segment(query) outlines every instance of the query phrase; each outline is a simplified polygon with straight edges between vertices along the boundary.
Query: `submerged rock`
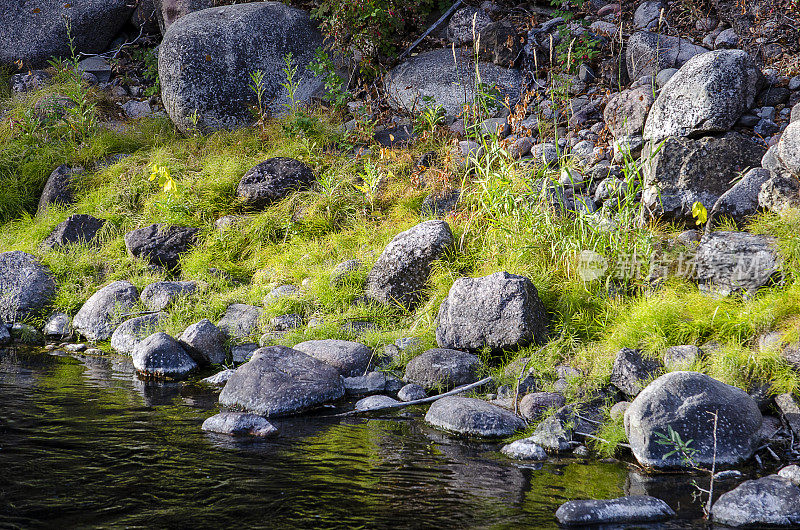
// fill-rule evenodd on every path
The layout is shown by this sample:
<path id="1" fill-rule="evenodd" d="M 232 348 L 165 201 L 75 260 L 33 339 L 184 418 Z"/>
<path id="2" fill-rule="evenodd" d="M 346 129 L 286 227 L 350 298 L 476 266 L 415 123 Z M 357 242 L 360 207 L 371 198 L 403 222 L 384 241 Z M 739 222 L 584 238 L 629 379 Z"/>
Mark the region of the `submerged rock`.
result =
<path id="1" fill-rule="evenodd" d="M 201 428 L 204 431 L 237 436 L 247 435 L 251 436 L 264 437 L 270 436 L 277 433 L 277 428 L 270 423 L 263 417 L 255 414 L 232 412 L 222 412 L 206 419 L 203 423 Z"/>
<path id="2" fill-rule="evenodd" d="M 480 361 L 477 356 L 457 350 L 436 348 L 425 352 L 408 362 L 405 372 L 405 380 L 411 383 L 416 383 L 429 390 L 437 390 L 448 389 L 478 381 L 478 371 L 481 365 Z"/>
<path id="3" fill-rule="evenodd" d="M 560 524 L 567 526 L 579 526 L 613 524 L 628 524 L 662 522 L 675 517 L 676 513 L 662 500 L 647 496 L 628 496 L 615 499 L 605 500 L 579 500 L 569 501 L 561 505 L 555 514 Z"/>
<path id="4" fill-rule="evenodd" d="M 345 394 L 345 388 L 338 370 L 302 352 L 281 346 L 273 346 L 257 350 L 248 362 L 238 368 L 230 378 L 219 397 L 219 401 L 223 406 L 237 408 L 263 415 L 267 417 L 294 414 L 321 404 L 339 399 Z"/>
<path id="5" fill-rule="evenodd" d="M 501 449 L 501 453 L 512 458 L 523 460 L 543 461 L 547 459 L 547 455 L 544 449 L 533 441 L 527 438 L 518 440 L 506 445 Z"/>
<path id="6" fill-rule="evenodd" d="M 465 435 L 489 438 L 496 438 L 508 436 L 525 427 L 524 420 L 512 413 L 495 405 L 479 399 L 456 396 L 449 396 L 438 400 L 433 403 L 425 416 L 425 421 L 430 424 L 441 429 Z"/>
<path id="7" fill-rule="evenodd" d="M 388 396 L 382 395 L 373 395 L 359 400 L 355 405 L 354 410 L 359 411 L 367 411 L 377 409 L 388 406 L 399 404 L 400 402 Z"/>
<path id="8" fill-rule="evenodd" d="M 800 488 L 792 484 L 790 480 L 776 475 L 772 475 L 759 479 L 746 481 L 733 490 L 723 494 L 712 507 L 711 512 L 714 522 L 733 527 L 760 528 L 784 528 L 800 526 Z"/>

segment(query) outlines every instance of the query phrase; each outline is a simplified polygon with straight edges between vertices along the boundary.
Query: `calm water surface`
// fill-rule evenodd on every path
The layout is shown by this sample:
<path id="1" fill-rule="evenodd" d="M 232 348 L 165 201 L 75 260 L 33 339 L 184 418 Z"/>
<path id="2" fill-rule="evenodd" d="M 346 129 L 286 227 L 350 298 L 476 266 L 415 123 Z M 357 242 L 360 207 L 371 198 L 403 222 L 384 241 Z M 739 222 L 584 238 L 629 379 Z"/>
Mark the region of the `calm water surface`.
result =
<path id="1" fill-rule="evenodd" d="M 591 463 L 565 459 L 538 466 L 521 465 L 499 455 L 499 445 L 456 440 L 424 425 L 424 409 L 409 409 L 380 417 L 336 419 L 315 416 L 274 421 L 281 431 L 278 437 L 256 442 L 201 433 L 201 422 L 217 411 L 216 394 L 184 385 L 143 382 L 136 377 L 128 358 L 55 355 L 38 351 L 0 350 L 0 528 L 116 527 L 417 528 L 557 528 L 553 514 L 560 503 L 573 498 L 609 498 L 629 494 L 654 494 L 668 501 L 682 516 L 668 528 L 700 527 L 685 478 L 642 477 L 623 463 Z"/>

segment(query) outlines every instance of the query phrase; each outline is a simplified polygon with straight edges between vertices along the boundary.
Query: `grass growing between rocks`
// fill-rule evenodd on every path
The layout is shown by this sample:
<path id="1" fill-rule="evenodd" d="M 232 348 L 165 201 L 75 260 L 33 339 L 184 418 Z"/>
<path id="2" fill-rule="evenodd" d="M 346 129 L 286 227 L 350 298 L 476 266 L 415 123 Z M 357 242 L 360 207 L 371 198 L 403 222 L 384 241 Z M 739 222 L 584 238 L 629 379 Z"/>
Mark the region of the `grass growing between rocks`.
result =
<path id="1" fill-rule="evenodd" d="M 487 368 L 499 384 L 514 384 L 516 373 L 504 367 L 528 356 L 541 381 L 540 390 L 551 390 L 558 379 L 556 366 L 567 363 L 581 372 L 568 381 L 567 398 L 577 398 L 607 385 L 615 354 L 622 347 L 641 348 L 647 356 L 660 357 L 669 345 L 696 344 L 708 352 L 698 368 L 723 381 L 747 389 L 769 380 L 776 392 L 798 392 L 798 378 L 776 351 L 759 351 L 755 337 L 773 329 L 795 338 L 799 330 L 800 214 L 762 215 L 751 223 L 752 231 L 777 236 L 786 267 L 784 285 L 764 289 L 752 298 L 716 298 L 683 281 L 672 280 L 654 287 L 641 276 L 585 282 L 580 275 L 579 253 L 590 250 L 615 263 L 636 255 L 649 258 L 658 242 L 679 232 L 681 227 L 639 225 L 634 172 L 629 168 L 627 187 L 608 213 L 609 223 L 589 214 L 564 214 L 552 205 L 545 182 L 559 178 L 559 168 L 530 167 L 510 160 L 498 143 L 487 143 L 489 155 L 464 166 L 451 160 L 449 138 L 442 133 L 426 134 L 410 149 L 383 149 L 373 144 L 367 156 L 354 156 L 334 117 L 313 113 L 312 126 L 299 131 L 289 119 L 272 121 L 262 128 L 182 138 L 165 117 L 127 122 L 111 129 L 99 123 L 77 132 L 68 120 L 38 122 L 29 110 L 42 98 L 75 90 L 68 78 L 24 98 L 3 97 L 0 107 L 7 109 L 0 131 L 0 251 L 21 250 L 35 254 L 55 275 L 59 290 L 52 309 L 74 314 L 93 292 L 112 281 L 126 278 L 140 288 L 170 276 L 128 256 L 121 236 L 135 228 L 158 222 L 201 228 L 199 244 L 182 259 L 180 278 L 201 281 L 201 289 L 173 304 L 163 330 L 175 335 L 200 318 L 219 319 L 231 302 L 263 306 L 263 298 L 274 288 L 288 282 L 300 288 L 294 295 L 264 305 L 264 326 L 272 317 L 293 312 L 322 324 L 290 331 L 277 342 L 290 346 L 307 339 L 357 337 L 344 327 L 365 322 L 375 327 L 357 338 L 375 349 L 409 335 L 421 341 L 417 352 L 435 346 L 436 313 L 456 278 L 505 271 L 531 277 L 549 313 L 550 342 L 544 347 L 528 347 L 500 358 L 483 355 Z M 365 275 L 393 236 L 427 218 L 419 213 L 422 201 L 431 191 L 461 186 L 465 195 L 457 212 L 447 218 L 455 235 L 456 251 L 436 264 L 422 303 L 414 312 L 362 302 Z M 317 185 L 260 211 L 249 211 L 235 198 L 236 185 L 249 168 L 274 155 L 301 159 L 315 170 Z M 43 250 L 40 244 L 56 225 L 74 213 L 87 213 L 107 220 L 96 245 L 83 245 L 61 250 Z M 50 172 L 61 163 L 85 168 L 76 181 L 76 204 L 34 215 L 39 195 Z M 334 288 L 330 280 L 336 263 L 357 258 L 365 265 Z M 148 179 L 154 167 L 166 168 L 177 182 L 177 190 L 168 194 Z M 600 448 L 609 453 L 624 436 L 620 422 L 608 420 L 598 435 L 612 443 Z M 429 150 L 437 153 L 438 165 L 422 173 L 414 170 L 414 161 Z M 102 115 L 102 101 L 90 94 L 95 116 Z M 217 226 L 217 219 L 234 215 L 228 226 Z M 415 351 L 395 362 L 399 370 Z"/>

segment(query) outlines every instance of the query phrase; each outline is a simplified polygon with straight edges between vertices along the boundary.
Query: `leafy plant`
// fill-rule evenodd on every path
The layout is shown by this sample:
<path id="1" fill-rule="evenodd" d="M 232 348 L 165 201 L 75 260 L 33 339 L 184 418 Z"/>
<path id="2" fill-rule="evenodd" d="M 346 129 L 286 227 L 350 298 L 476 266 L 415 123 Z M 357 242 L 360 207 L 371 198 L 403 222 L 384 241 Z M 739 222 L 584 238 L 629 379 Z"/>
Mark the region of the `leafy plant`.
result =
<path id="1" fill-rule="evenodd" d="M 293 54 L 290 52 L 284 56 L 284 66 L 281 71 L 284 73 L 285 81 L 280 84 L 286 89 L 289 102 L 283 105 L 293 114 L 296 113 L 299 107 L 299 103 L 297 99 L 297 91 L 299 87 L 299 80 L 297 77 L 298 67 L 293 60 Z"/>
<path id="2" fill-rule="evenodd" d="M 149 86 L 144 91 L 144 95 L 149 97 L 157 94 L 161 92 L 160 79 L 158 73 L 158 55 L 155 48 L 145 48 L 136 48 L 130 51 L 130 56 L 132 60 L 141 64 L 140 70 L 143 77 Z"/>
<path id="3" fill-rule="evenodd" d="M 350 98 L 350 93 L 344 86 L 344 81 L 336 72 L 334 64 L 328 54 L 321 48 L 316 48 L 314 57 L 307 68 L 317 77 L 322 78 L 325 89 L 324 99 L 327 101 L 336 109 L 342 108 Z"/>
<path id="4" fill-rule="evenodd" d="M 438 104 L 432 104 L 432 98 L 428 97 L 431 104 L 426 105 L 418 115 L 415 120 L 414 127 L 415 131 L 419 134 L 435 132 L 436 127 L 445 119 L 445 111 L 442 105 Z"/>
<path id="5" fill-rule="evenodd" d="M 695 201 L 692 206 L 692 215 L 695 219 L 696 225 L 700 226 L 706 223 L 708 218 L 708 212 L 705 206 L 699 201 Z"/>
<path id="6" fill-rule="evenodd" d="M 256 70 L 250 73 L 250 81 L 248 85 L 249 89 L 256 95 L 256 111 L 259 122 L 263 127 L 264 121 L 265 123 L 266 110 L 264 106 L 264 102 L 265 88 L 263 84 L 264 74 L 263 70 Z"/>
<path id="7" fill-rule="evenodd" d="M 177 191 L 177 185 L 172 176 L 168 168 L 164 166 L 154 164 L 151 167 L 151 173 L 148 180 L 152 182 L 157 182 L 157 185 L 163 189 L 163 191 L 169 193 Z"/>

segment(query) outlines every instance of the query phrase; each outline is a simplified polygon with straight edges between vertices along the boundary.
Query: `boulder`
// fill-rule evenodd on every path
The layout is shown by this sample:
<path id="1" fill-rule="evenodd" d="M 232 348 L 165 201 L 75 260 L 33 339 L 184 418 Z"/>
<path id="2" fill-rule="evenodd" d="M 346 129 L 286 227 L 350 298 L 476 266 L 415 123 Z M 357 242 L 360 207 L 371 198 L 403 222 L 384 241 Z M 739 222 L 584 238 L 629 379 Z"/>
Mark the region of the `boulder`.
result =
<path id="1" fill-rule="evenodd" d="M 132 318 L 125 321 L 116 328 L 111 336 L 111 347 L 120 354 L 132 354 L 137 344 L 145 339 L 155 333 L 159 326 L 168 316 L 164 313 L 155 313 Z"/>
<path id="2" fill-rule="evenodd" d="M 222 318 L 218 321 L 217 326 L 233 340 L 242 340 L 246 339 L 259 331 L 259 321 L 263 312 L 260 307 L 244 304 L 232 304 L 227 308 L 225 313 Z"/>
<path id="3" fill-rule="evenodd" d="M 800 486 L 800 466 L 795 464 L 786 466 L 779 470 L 778 475 L 779 476 L 788 480 L 795 486 Z"/>
<path id="4" fill-rule="evenodd" d="M 701 351 L 697 346 L 691 345 L 680 345 L 667 348 L 664 354 L 663 359 L 664 366 L 670 371 L 681 370 L 686 370 L 701 358 Z"/>
<path id="5" fill-rule="evenodd" d="M 727 191 L 718 199 L 709 213 L 709 217 L 721 215 L 733 219 L 736 223 L 741 223 L 758 212 L 759 204 L 759 194 L 763 184 L 771 178 L 771 171 L 761 168 L 753 168 L 744 175 L 740 181 Z"/>
<path id="6" fill-rule="evenodd" d="M 220 394 L 219 401 L 222 406 L 241 409 L 268 417 L 294 414 L 327 402 L 336 400 L 346 394 L 342 378 L 335 368 L 299 351 L 281 346 L 272 346 L 257 350 L 249 361 L 236 370 Z"/>
<path id="7" fill-rule="evenodd" d="M 11 338 L 15 342 L 26 345 L 45 346 L 45 337 L 40 331 L 31 325 L 17 322 L 12 325 L 10 329 Z"/>
<path id="8" fill-rule="evenodd" d="M 653 91 L 650 86 L 643 86 L 633 89 L 625 90 L 610 97 L 603 112 L 604 120 L 609 130 L 615 138 L 619 138 L 635 136 L 641 136 L 649 111 L 654 101 Z"/>
<path id="9" fill-rule="evenodd" d="M 217 364 L 221 364 L 226 361 L 227 356 L 226 337 L 224 332 L 207 319 L 204 319 L 189 326 L 179 337 L 179 341 L 191 357 L 200 365 Z"/>
<path id="10" fill-rule="evenodd" d="M 199 367 L 175 339 L 163 332 L 158 332 L 149 336 L 137 344 L 132 353 L 133 365 L 136 370 L 145 376 L 157 377 L 182 378 Z"/>
<path id="11" fill-rule="evenodd" d="M 547 455 L 543 448 L 542 448 L 534 442 L 527 438 L 518 440 L 506 445 L 501 448 L 501 453 L 512 458 L 522 460 L 543 461 L 547 459 Z"/>
<path id="12" fill-rule="evenodd" d="M 468 436 L 487 438 L 500 438 L 509 436 L 525 427 L 525 422 L 516 415 L 497 406 L 479 399 L 456 396 L 449 396 L 433 402 L 425 416 L 425 421 L 429 424 L 444 430 Z"/>
<path id="13" fill-rule="evenodd" d="M 568 526 L 586 526 L 618 524 L 624 525 L 663 522 L 675 517 L 676 513 L 663 501 L 653 497 L 636 495 L 607 500 L 575 500 L 566 502 L 559 507 L 555 515 L 561 525 Z"/>
<path id="14" fill-rule="evenodd" d="M 138 291 L 129 281 L 116 281 L 100 289 L 87 300 L 75 316 L 73 320 L 73 329 L 90 341 L 102 341 L 107 340 L 111 337 L 114 330 L 124 319 L 121 314 L 130 312 L 138 300 Z"/>
<path id="15" fill-rule="evenodd" d="M 478 381 L 478 374 L 481 364 L 477 356 L 457 350 L 436 348 L 427 351 L 409 361 L 406 367 L 404 379 L 408 382 L 418 384 L 429 390 L 446 390 Z"/>
<path id="16" fill-rule="evenodd" d="M 72 336 L 72 331 L 71 320 L 69 316 L 63 313 L 54 313 L 48 319 L 43 328 L 44 335 L 49 338 L 62 339 L 66 339 Z"/>
<path id="17" fill-rule="evenodd" d="M 366 285 L 366 297 L 383 304 L 394 304 L 409 308 L 416 306 L 421 299 L 428 280 L 433 262 L 443 257 L 446 253 L 454 248 L 454 240 L 449 224 L 440 220 L 429 220 L 421 223 L 395 236 L 386 247 L 368 274 Z"/>
<path id="18" fill-rule="evenodd" d="M 716 523 L 733 527 L 760 528 L 787 528 L 800 526 L 800 488 L 792 484 L 790 480 L 776 475 L 771 475 L 760 479 L 746 481 L 733 490 L 721 495 L 711 508 L 711 516 Z"/>
<path id="19" fill-rule="evenodd" d="M 642 199 L 648 216 L 652 218 L 662 218 L 670 220 L 693 222 L 692 207 L 695 202 L 700 202 L 710 211 L 719 198 L 731 188 L 731 181 L 748 169 L 759 166 L 765 149 L 746 136 L 738 133 L 729 133 L 719 137 L 706 137 L 695 140 L 688 138 L 669 137 L 662 143 L 646 142 L 641 158 L 644 189 Z"/>
<path id="20" fill-rule="evenodd" d="M 276 157 L 262 162 L 250 169 L 243 177 L 237 187 L 237 197 L 249 207 L 259 209 L 263 208 L 286 197 L 294 191 L 308 189 L 314 181 L 314 175 L 311 169 L 301 161 L 286 157 Z"/>
<path id="21" fill-rule="evenodd" d="M 610 380 L 612 384 L 629 397 L 634 397 L 639 394 L 645 382 L 653 377 L 662 367 L 660 363 L 654 360 L 643 357 L 640 351 L 627 348 L 623 348 L 618 352 L 613 365 Z"/>
<path id="22" fill-rule="evenodd" d="M 758 195 L 758 203 L 760 207 L 772 212 L 779 213 L 788 208 L 800 208 L 800 180 L 796 177 L 786 174 L 773 174 L 769 180 L 763 183 Z"/>
<path id="23" fill-rule="evenodd" d="M 547 418 L 538 424 L 533 433 L 528 439 L 530 442 L 535 443 L 540 446 L 549 453 L 563 453 L 572 450 L 572 425 L 574 421 L 574 417 L 568 409 L 562 408 L 555 414 Z"/>
<path id="24" fill-rule="evenodd" d="M 0 49 L 0 67 L 25 70 L 47 66 L 50 59 L 54 57 L 68 58 L 71 54 L 70 44 L 74 45 L 76 53 L 103 53 L 131 17 L 133 5 L 125 0 L 83 0 L 75 3 L 51 2 L 38 2 L 34 4 L 23 2 L 8 2 L 0 12 L 0 41 L 3 45 Z"/>
<path id="25" fill-rule="evenodd" d="M 625 430 L 634 455 L 642 465 L 658 468 L 677 468 L 686 466 L 678 454 L 667 455 L 673 450 L 672 446 L 659 444 L 660 435 L 668 435 L 669 427 L 679 434 L 682 440 L 692 440 L 691 448 L 698 450 L 693 459 L 698 466 L 711 466 L 714 453 L 714 421 L 711 413 L 718 413 L 718 422 L 716 446 L 716 466 L 730 466 L 738 464 L 750 457 L 760 441 L 759 431 L 762 423 L 762 417 L 757 404 L 746 392 L 696 372 L 679 371 L 665 374 L 654 381 L 639 393 L 625 412 L 624 419 Z"/>
<path id="26" fill-rule="evenodd" d="M 266 437 L 271 436 L 277 433 L 277 429 L 262 416 L 250 413 L 230 412 L 222 412 L 206 419 L 203 423 L 201 427 L 203 431 L 234 436 L 247 436 Z"/>
<path id="27" fill-rule="evenodd" d="M 367 411 L 399 404 L 400 402 L 388 396 L 382 395 L 374 395 L 362 399 L 357 402 L 354 407 L 354 410 L 359 411 Z"/>
<path id="28" fill-rule="evenodd" d="M 415 401 L 421 399 L 427 398 L 427 393 L 422 386 L 414 383 L 410 383 L 405 385 L 399 390 L 397 395 L 399 400 L 403 402 Z"/>
<path id="29" fill-rule="evenodd" d="M 197 288 L 197 282 L 193 281 L 161 281 L 150 284 L 143 289 L 140 298 L 143 304 L 151 311 L 161 311 L 166 309 L 171 305 L 172 301 L 180 296 L 194 293 Z"/>
<path id="30" fill-rule="evenodd" d="M 639 5 L 635 11 L 633 18 L 634 26 L 638 29 L 652 29 L 652 26 L 656 26 L 661 15 L 662 9 L 666 9 L 666 5 L 659 0 L 647 0 Z"/>
<path id="31" fill-rule="evenodd" d="M 45 307 L 49 304 L 56 294 L 56 284 L 48 268 L 40 264 L 33 255 L 19 251 L 12 251 L 0 253 L 0 318 L 11 322 L 20 321 L 41 314 Z"/>
<path id="32" fill-rule="evenodd" d="M 168 28 L 159 49 L 159 73 L 164 107 L 171 119 L 182 132 L 187 133 L 197 129 L 204 133 L 225 129 L 238 129 L 252 124 L 255 120 L 252 109 L 257 103 L 256 94 L 250 87 L 250 74 L 259 71 L 263 73 L 262 83 L 264 113 L 279 114 L 286 111 L 285 105 L 290 104 L 287 90 L 281 85 L 286 83 L 284 58 L 290 53 L 297 72 L 294 80 L 298 85 L 295 95 L 296 101 L 305 103 L 322 90 L 322 82 L 307 69 L 316 49 L 323 45 L 323 39 L 306 12 L 280 3 L 269 1 L 210 8 L 188 14 L 179 19 Z"/>
<path id="33" fill-rule="evenodd" d="M 701 287 L 718 293 L 724 296 L 737 292 L 755 293 L 759 288 L 766 285 L 779 274 L 781 267 L 781 259 L 777 251 L 775 238 L 743 232 L 718 231 L 705 234 L 698 245 L 695 256 L 696 278 Z"/>
<path id="34" fill-rule="evenodd" d="M 162 224 L 154 224 L 149 226 L 137 229 L 125 234 L 124 239 L 127 250 L 132 257 L 144 260 L 152 265 L 172 269 L 178 268 L 180 258 L 185 253 L 195 244 L 199 229 L 192 227 L 169 226 Z"/>
<path id="35" fill-rule="evenodd" d="M 800 176 L 800 122 L 794 121 L 788 125 L 782 134 L 777 145 L 777 155 L 783 166 L 791 173 L 796 176 Z"/>
<path id="36" fill-rule="evenodd" d="M 479 278 L 460 278 L 455 281 L 439 309 L 436 336 L 439 347 L 476 351 L 488 346 L 495 354 L 505 350 L 545 342 L 547 335 L 547 316 L 542 302 L 534 285 L 528 278 L 503 272 Z"/>
<path id="37" fill-rule="evenodd" d="M 566 404 L 566 399 L 562 394 L 554 392 L 533 392 L 522 397 L 519 403 L 519 412 L 527 419 L 531 421 L 538 421 L 544 413 L 551 409 L 559 409 Z"/>
<path id="38" fill-rule="evenodd" d="M 151 0 L 156 13 L 157 24 L 162 34 L 176 21 L 180 18 L 194 12 L 226 4 L 235 3 L 231 0 Z"/>
<path id="39" fill-rule="evenodd" d="M 752 107 L 763 78 L 753 59 L 743 50 L 716 50 L 693 57 L 674 75 L 661 91 L 651 109 L 645 124 L 643 137 L 647 140 L 658 142 L 672 136 L 692 136 L 729 130 L 746 111 Z"/>
<path id="40" fill-rule="evenodd" d="M 296 344 L 293 348 L 335 368 L 343 377 L 351 377 L 364 375 L 371 363 L 372 357 L 372 350 L 363 344 L 356 342 L 332 339 L 325 340 L 310 340 Z"/>
<path id="41" fill-rule="evenodd" d="M 384 81 L 384 87 L 390 98 L 389 102 L 396 110 L 403 111 L 419 110 L 428 106 L 441 105 L 448 115 L 456 115 L 462 112 L 464 105 L 472 103 L 476 96 L 476 70 L 473 60 L 473 50 L 467 48 L 455 49 L 456 61 L 452 48 L 443 48 L 421 53 L 408 59 L 390 71 Z M 482 83 L 498 92 L 501 99 L 508 96 L 513 102 L 521 95 L 522 77 L 518 69 L 500 67 L 491 63 L 481 62 L 477 65 Z"/>
<path id="42" fill-rule="evenodd" d="M 707 52 L 706 48 L 696 45 L 685 39 L 643 31 L 634 34 L 630 37 L 626 49 L 626 63 L 629 76 L 634 82 L 644 76 L 655 76 L 660 71 L 667 68 L 677 68 L 682 66 L 694 56 Z"/>
<path id="43" fill-rule="evenodd" d="M 467 6 L 459 9 L 453 14 L 449 21 L 446 31 L 446 35 L 449 42 L 452 42 L 459 46 L 472 43 L 476 35 L 480 35 L 481 31 L 492 23 L 492 19 L 486 11 L 471 6 Z"/>
<path id="44" fill-rule="evenodd" d="M 76 214 L 69 217 L 64 221 L 57 225 L 42 243 L 43 249 L 52 249 L 75 244 L 87 243 L 94 242 L 96 236 L 106 221 L 86 214 Z"/>
<path id="45" fill-rule="evenodd" d="M 344 378 L 344 382 L 346 394 L 351 395 L 368 395 L 377 394 L 384 391 L 386 386 L 386 377 L 384 373 L 376 371 L 372 371 L 365 375 Z"/>

